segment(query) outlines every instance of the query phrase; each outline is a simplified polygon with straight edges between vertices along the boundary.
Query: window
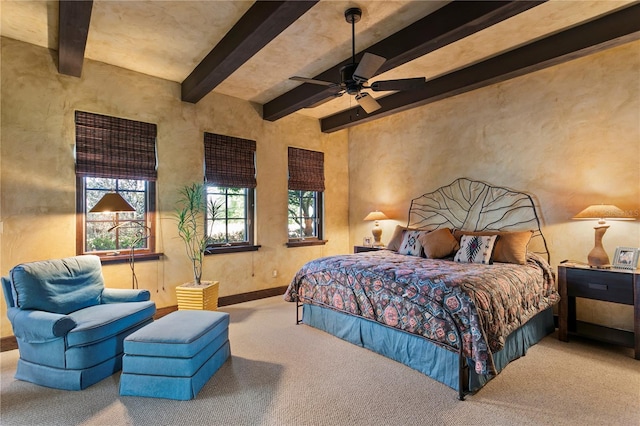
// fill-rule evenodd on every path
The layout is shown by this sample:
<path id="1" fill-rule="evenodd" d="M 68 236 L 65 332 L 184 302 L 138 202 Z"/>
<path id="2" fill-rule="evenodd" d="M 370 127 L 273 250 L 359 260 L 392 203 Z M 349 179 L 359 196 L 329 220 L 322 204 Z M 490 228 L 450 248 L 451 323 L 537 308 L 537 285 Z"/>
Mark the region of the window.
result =
<path id="1" fill-rule="evenodd" d="M 288 168 L 289 172 L 288 195 L 288 246 L 324 244 L 323 235 L 323 216 L 324 168 L 324 153 L 289 147 L 288 152 Z"/>
<path id="2" fill-rule="evenodd" d="M 153 182 L 141 180 L 83 177 L 80 190 L 84 189 L 84 204 L 88 207 L 84 223 L 84 253 L 97 252 L 107 252 L 111 253 L 129 250 L 133 247 L 138 251 L 144 250 L 149 251 L 149 239 L 145 232 L 150 228 L 148 218 L 149 204 L 153 205 L 148 194 L 155 192 L 149 190 L 149 186 L 155 186 Z M 93 213 L 88 211 L 108 192 L 115 192 L 119 194 L 137 210 L 134 212 L 110 213 Z"/>
<path id="3" fill-rule="evenodd" d="M 298 190 L 289 190 L 288 199 L 289 213 L 288 220 L 289 240 L 303 240 L 309 238 L 320 238 L 320 218 L 319 213 L 321 209 L 322 192 Z"/>
<path id="4" fill-rule="evenodd" d="M 205 133 L 204 141 L 205 147 L 205 167 L 206 189 L 208 212 L 205 219 L 210 240 L 209 253 L 257 250 L 258 246 L 254 245 L 254 205 L 256 181 L 255 174 L 255 155 L 256 141 L 209 133 Z"/>
<path id="5" fill-rule="evenodd" d="M 76 143 L 77 207 L 77 254 L 87 253 L 96 254 L 111 259 L 130 258 L 132 246 L 135 257 L 143 257 L 155 252 L 155 199 L 156 157 L 155 148 L 156 126 L 152 124 L 76 111 Z M 108 213 L 94 213 L 90 211 L 103 196 L 112 192 L 120 194 L 136 211 L 132 212 Z"/>
<path id="6" fill-rule="evenodd" d="M 250 244 L 252 239 L 251 225 L 252 221 L 251 217 L 253 193 L 253 189 L 249 188 L 237 188 L 223 187 L 212 185 L 207 185 L 207 205 L 210 206 L 207 216 L 208 220 L 207 228 L 212 247 L 225 247 L 223 246 Z M 212 216 L 216 219 L 211 221 Z M 215 208 L 215 213 L 211 210 Z"/>

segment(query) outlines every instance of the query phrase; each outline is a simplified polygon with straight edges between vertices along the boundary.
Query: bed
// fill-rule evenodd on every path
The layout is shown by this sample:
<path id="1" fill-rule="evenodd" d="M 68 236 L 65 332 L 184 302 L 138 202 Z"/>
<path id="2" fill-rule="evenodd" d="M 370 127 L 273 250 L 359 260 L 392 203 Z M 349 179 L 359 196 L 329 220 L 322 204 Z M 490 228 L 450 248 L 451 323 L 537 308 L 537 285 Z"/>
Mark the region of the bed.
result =
<path id="1" fill-rule="evenodd" d="M 546 242 L 542 233 L 535 203 L 530 195 L 483 182 L 461 178 L 448 185 L 413 199 L 410 206 L 407 226 L 398 226 L 386 250 L 326 257 L 310 261 L 299 270 L 284 295 L 285 300 L 296 303 L 296 322 L 309 325 L 398 361 L 457 390 L 459 399 L 478 390 L 503 370 L 508 363 L 524 355 L 528 348 L 555 330 L 552 308 L 559 300 Z"/>

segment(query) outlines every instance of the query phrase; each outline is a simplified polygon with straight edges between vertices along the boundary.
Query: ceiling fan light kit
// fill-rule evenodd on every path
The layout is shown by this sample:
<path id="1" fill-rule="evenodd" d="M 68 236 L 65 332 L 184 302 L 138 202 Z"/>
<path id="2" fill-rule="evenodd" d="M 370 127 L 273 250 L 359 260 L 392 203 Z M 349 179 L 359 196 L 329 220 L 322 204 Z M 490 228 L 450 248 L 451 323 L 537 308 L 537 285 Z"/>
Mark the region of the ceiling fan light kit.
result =
<path id="1" fill-rule="evenodd" d="M 363 11 L 359 8 L 350 8 L 345 11 L 345 19 L 352 27 L 352 52 L 351 63 L 347 64 L 340 69 L 340 83 L 331 82 L 296 76 L 289 78 L 293 80 L 318 85 L 323 85 L 328 87 L 326 98 L 306 107 L 313 108 L 346 93 L 353 96 L 366 113 L 371 113 L 381 108 L 377 100 L 362 89 L 369 89 L 373 91 L 392 91 L 415 90 L 424 86 L 426 81 L 425 77 L 376 81 L 367 87 L 368 80 L 373 77 L 386 61 L 386 58 L 365 51 L 359 63 L 355 61 L 355 25 L 361 18 Z"/>

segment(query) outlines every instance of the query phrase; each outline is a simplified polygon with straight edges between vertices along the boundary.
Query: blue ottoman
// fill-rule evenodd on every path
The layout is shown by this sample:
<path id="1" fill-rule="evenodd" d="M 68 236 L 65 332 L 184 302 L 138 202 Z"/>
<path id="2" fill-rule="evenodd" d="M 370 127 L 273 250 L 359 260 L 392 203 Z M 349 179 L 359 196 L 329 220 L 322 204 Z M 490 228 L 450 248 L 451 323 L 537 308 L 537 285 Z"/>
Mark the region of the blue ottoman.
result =
<path id="1" fill-rule="evenodd" d="M 124 351 L 120 381 L 120 395 L 154 397 L 181 400 L 192 400 L 208 380 L 220 367 L 230 355 L 230 347 L 228 336 L 229 314 L 215 311 L 182 310 L 171 313 L 129 335 L 124 341 Z"/>

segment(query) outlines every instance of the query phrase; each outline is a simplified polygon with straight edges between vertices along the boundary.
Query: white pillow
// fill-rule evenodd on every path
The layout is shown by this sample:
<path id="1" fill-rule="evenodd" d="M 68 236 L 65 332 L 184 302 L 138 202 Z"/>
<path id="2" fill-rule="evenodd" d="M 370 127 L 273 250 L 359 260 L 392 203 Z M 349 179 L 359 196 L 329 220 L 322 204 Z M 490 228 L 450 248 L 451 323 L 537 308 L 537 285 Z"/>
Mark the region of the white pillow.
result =
<path id="1" fill-rule="evenodd" d="M 490 264 L 494 245 L 497 237 L 497 235 L 488 236 L 468 235 L 463 235 L 460 242 L 460 248 L 457 252 L 454 258 L 454 261 L 462 263 L 469 263 Z"/>
<path id="2" fill-rule="evenodd" d="M 402 242 L 398 251 L 399 254 L 402 254 L 416 256 L 421 256 L 422 246 L 419 240 L 422 231 L 416 231 L 408 230 L 404 232 L 404 233 Z"/>

